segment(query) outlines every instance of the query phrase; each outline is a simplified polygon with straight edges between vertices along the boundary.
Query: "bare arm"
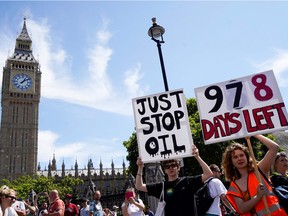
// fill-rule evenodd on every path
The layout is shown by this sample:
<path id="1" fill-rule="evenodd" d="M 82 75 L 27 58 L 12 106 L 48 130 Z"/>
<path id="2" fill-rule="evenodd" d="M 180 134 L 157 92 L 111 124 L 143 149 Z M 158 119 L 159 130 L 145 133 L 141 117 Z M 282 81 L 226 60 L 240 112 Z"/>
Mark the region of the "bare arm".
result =
<path id="1" fill-rule="evenodd" d="M 279 146 L 277 143 L 266 137 L 262 135 L 255 135 L 254 137 L 258 139 L 261 142 L 269 149 L 265 155 L 262 159 L 258 164 L 259 167 L 264 174 L 268 177 L 269 175 L 270 168 L 271 168 L 275 160 L 277 152 L 278 152 Z"/>
<path id="2" fill-rule="evenodd" d="M 135 185 L 136 189 L 140 191 L 147 192 L 147 189 L 146 184 L 143 183 L 143 179 L 142 178 L 144 165 L 140 157 L 138 157 L 137 162 L 136 162 L 138 166 L 138 170 L 137 172 Z"/>
<path id="3" fill-rule="evenodd" d="M 38 210 L 38 201 L 40 194 L 38 194 L 40 193 L 36 194 L 33 205 L 37 208 L 35 209 Z"/>
<path id="4" fill-rule="evenodd" d="M 34 214 L 36 211 L 36 207 L 34 206 L 29 205 L 29 204 L 24 201 L 23 202 L 26 208 L 27 207 L 28 208 L 30 212 Z"/>
<path id="5" fill-rule="evenodd" d="M 21 202 L 18 202 L 19 208 L 15 209 L 17 208 L 14 208 L 16 212 L 18 215 L 19 216 L 26 216 L 26 212 L 25 205 L 23 201 L 19 201 Z"/>
<path id="6" fill-rule="evenodd" d="M 142 201 L 143 200 L 139 200 L 139 202 L 135 201 L 135 199 L 134 198 L 130 198 L 132 199 L 131 202 L 132 203 L 136 206 L 142 211 L 143 211 L 145 207 Z"/>
<path id="7" fill-rule="evenodd" d="M 125 201 L 122 206 L 122 212 L 123 216 L 129 216 L 128 211 L 128 205 L 129 203 L 127 199 L 125 199 Z"/>
<path id="8" fill-rule="evenodd" d="M 194 145 L 192 148 L 192 153 L 195 157 L 201 167 L 203 172 L 202 177 L 202 182 L 204 182 L 209 179 L 209 178 L 213 176 L 213 173 L 209 167 L 206 163 L 207 162 L 203 161 L 199 154 L 199 152 L 198 148 Z"/>
<path id="9" fill-rule="evenodd" d="M 64 208 L 62 211 L 62 209 L 56 212 L 50 213 L 44 213 L 41 215 L 46 216 L 64 216 Z"/>
<path id="10" fill-rule="evenodd" d="M 241 214 L 243 214 L 249 212 L 263 197 L 263 196 L 268 194 L 269 193 L 268 189 L 261 184 L 258 185 L 257 194 L 255 196 L 251 197 L 251 199 L 247 201 L 244 202 L 243 199 L 238 197 L 234 197 L 234 198 L 239 209 Z"/>
<path id="11" fill-rule="evenodd" d="M 15 208 L 15 210 L 18 215 L 19 216 L 26 216 L 26 210 L 16 210 Z"/>
<path id="12" fill-rule="evenodd" d="M 225 206 L 232 212 L 233 212 L 236 216 L 237 212 L 231 204 L 227 198 L 225 194 L 222 194 L 221 193 L 220 198 Z"/>

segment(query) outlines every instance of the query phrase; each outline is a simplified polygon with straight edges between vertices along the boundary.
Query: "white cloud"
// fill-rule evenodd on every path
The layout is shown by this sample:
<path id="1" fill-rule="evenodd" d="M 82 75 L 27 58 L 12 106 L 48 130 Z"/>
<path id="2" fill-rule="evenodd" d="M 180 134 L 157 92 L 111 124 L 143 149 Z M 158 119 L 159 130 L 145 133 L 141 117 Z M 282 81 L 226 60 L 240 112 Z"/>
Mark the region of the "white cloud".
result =
<path id="1" fill-rule="evenodd" d="M 99 168 L 100 159 L 102 162 L 104 167 L 111 167 L 112 159 L 115 165 L 119 165 L 126 159 L 122 156 L 126 154 L 126 150 L 123 145 L 120 149 L 119 146 L 119 140 L 115 139 L 108 140 L 104 140 L 96 139 L 87 141 L 67 143 L 59 145 L 59 140 L 60 136 L 52 131 L 39 131 L 38 138 L 39 136 L 38 147 L 38 160 L 41 166 L 41 169 L 48 168 L 48 161 L 52 161 L 52 155 L 55 154 L 57 165 L 57 169 L 61 169 L 62 161 L 66 165 L 65 169 L 69 169 L 75 164 L 76 160 L 80 168 L 87 167 L 88 159 L 92 159 L 94 163 L 94 168 Z M 113 154 L 110 153 L 113 152 Z"/>
<path id="2" fill-rule="evenodd" d="M 54 39 L 56 34 L 46 19 L 38 21 L 30 19 L 27 22 L 28 31 L 33 42 L 33 52 L 34 56 L 39 62 L 41 66 L 42 76 L 41 96 L 46 98 L 62 100 L 72 104 L 91 107 L 97 109 L 124 115 L 132 115 L 131 108 L 131 98 L 143 95 L 149 89 L 146 87 L 142 88 L 139 83 L 143 75 L 140 72 L 140 67 L 127 68 L 127 72 L 123 71 L 123 81 L 114 83 L 109 76 L 107 72 L 113 53 L 113 49 L 108 46 L 110 38 L 112 37 L 111 33 L 107 30 L 108 21 L 103 19 L 103 28 L 96 32 L 95 44 L 90 44 L 87 48 L 87 58 L 90 62 L 82 66 L 88 68 L 88 72 L 83 72 L 81 79 L 71 79 L 73 72 L 70 67 L 73 56 L 70 57 L 68 53 L 61 46 L 61 40 Z M 15 37 L 11 37 L 11 33 L 1 30 L 0 34 L 2 43 L 0 54 L 0 63 L 6 62 L 7 54 L 3 52 L 9 49 L 15 42 Z M 4 48 L 3 44 L 7 44 Z M 82 64 L 78 62 L 74 64 Z M 117 72 L 121 74 L 121 71 Z"/>
<path id="3" fill-rule="evenodd" d="M 140 89 L 140 86 L 138 82 L 143 76 L 140 72 L 141 71 L 141 67 L 140 63 L 135 66 L 135 67 L 131 69 L 126 71 L 125 74 L 124 84 L 126 87 L 128 92 L 132 95 L 136 93 L 138 93 L 141 95 L 145 94 L 144 93 L 143 90 Z M 134 95 L 135 98 L 138 95 Z M 146 91 L 149 89 L 145 90 Z"/>
<path id="4" fill-rule="evenodd" d="M 15 39 L 13 40 L 11 39 L 16 37 L 15 36 L 12 32 L 13 31 L 4 25 L 3 25 L 1 26 L 0 27 L 0 61 L 1 69 L 5 66 L 5 62 L 8 56 L 12 54 L 14 51 L 15 43 Z M 2 76 L 0 76 L 0 87 L 2 84 Z"/>
<path id="5" fill-rule="evenodd" d="M 272 69 L 273 70 L 278 83 L 279 87 L 288 87 L 288 51 L 286 50 L 284 50 L 276 49 L 276 55 L 269 59 L 263 62 L 255 64 L 254 65 L 257 69 L 261 71 L 270 70 Z"/>
<path id="6" fill-rule="evenodd" d="M 70 66 L 73 59 L 66 50 L 61 47 L 61 40 L 54 39 L 57 34 L 49 24 L 48 20 L 44 19 L 39 21 L 28 19 L 27 24 L 28 31 L 33 43 L 33 55 L 39 62 L 41 66 L 42 76 L 41 97 L 61 100 L 73 104 L 90 107 L 101 110 L 118 114 L 128 115 L 132 115 L 131 98 L 142 95 L 147 91 L 148 87 L 142 89 L 139 83 L 143 75 L 140 72 L 140 63 L 136 67 L 128 68 L 123 73 L 123 80 L 116 83 L 121 85 L 116 87 L 107 73 L 110 62 L 112 58 L 113 50 L 109 45 L 109 41 L 112 36 L 110 32 L 106 30 L 107 20 L 103 21 L 103 28 L 96 33 L 95 44 L 90 45 L 87 49 L 87 58 L 90 62 L 82 66 L 88 68 L 87 74 L 83 75 L 81 79 L 72 79 L 73 75 Z M 118 164 L 122 164 L 126 150 L 123 146 L 119 145 L 119 140 L 99 140 L 64 143 L 59 142 L 60 135 L 52 131 L 39 131 L 38 138 L 38 159 L 42 169 L 47 168 L 49 159 L 51 162 L 53 153 L 55 153 L 57 160 L 57 166 L 61 166 L 62 161 L 78 161 L 79 167 L 87 166 L 87 158 L 93 157 L 94 167 L 98 167 L 100 159 L 105 167 L 110 167 L 112 160 Z M 10 29 L 4 29 L 3 26 L 0 30 L 0 65 L 4 66 L 7 57 L 7 53 L 10 48 L 10 55 L 14 50 L 16 36 L 12 34 Z M 74 63 L 79 65 L 79 62 Z M 111 153 L 113 151 L 113 158 Z"/>

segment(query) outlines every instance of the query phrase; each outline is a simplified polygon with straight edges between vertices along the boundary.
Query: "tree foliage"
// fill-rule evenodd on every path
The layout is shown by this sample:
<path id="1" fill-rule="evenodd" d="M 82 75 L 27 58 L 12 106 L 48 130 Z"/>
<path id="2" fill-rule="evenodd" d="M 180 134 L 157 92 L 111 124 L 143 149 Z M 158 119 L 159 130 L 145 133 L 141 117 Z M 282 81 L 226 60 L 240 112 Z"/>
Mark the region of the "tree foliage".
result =
<path id="1" fill-rule="evenodd" d="M 201 125 L 197 105 L 196 99 L 192 98 L 186 100 L 187 105 L 187 109 L 193 141 L 199 150 L 200 156 L 208 165 L 214 163 L 220 167 L 221 165 L 222 156 L 227 146 L 232 142 L 247 143 L 245 138 L 241 139 L 230 141 L 205 145 L 202 133 Z M 123 144 L 126 147 L 128 154 L 126 158 L 130 163 L 128 168 L 128 172 L 135 176 L 137 171 L 137 167 L 136 162 L 138 155 L 138 147 L 136 134 L 134 131 L 128 140 L 129 141 L 124 141 Z M 201 168 L 198 163 L 194 157 L 188 157 L 184 159 L 184 175 L 194 175 L 202 173 Z M 260 145 L 257 139 L 252 137 L 250 139 L 256 160 L 258 160 L 263 157 L 267 150 L 267 149 L 264 145 Z M 272 135 L 269 135 L 269 138 L 274 139 Z"/>
<path id="2" fill-rule="evenodd" d="M 12 188 L 17 191 L 18 197 L 20 197 L 24 199 L 32 196 L 32 190 L 36 193 L 44 192 L 48 192 L 55 189 L 58 190 L 60 197 L 64 197 L 66 193 L 73 193 L 73 190 L 76 186 L 85 184 L 84 183 L 84 181 L 78 178 L 70 177 L 67 176 L 60 180 L 59 181 L 54 178 L 50 177 L 47 177 L 35 175 L 33 176 L 22 176 L 14 180 L 9 180 L 5 179 L 1 180 L 0 184 L 2 185 L 6 185 L 11 188 Z"/>
<path id="3" fill-rule="evenodd" d="M 136 132 L 133 132 L 128 141 L 124 141 L 123 144 L 126 149 L 127 149 L 128 155 L 126 157 L 127 161 L 131 162 L 130 163 L 127 171 L 133 175 L 136 176 L 137 168 L 136 161 L 139 154 L 138 151 L 138 145 L 137 141 Z"/>

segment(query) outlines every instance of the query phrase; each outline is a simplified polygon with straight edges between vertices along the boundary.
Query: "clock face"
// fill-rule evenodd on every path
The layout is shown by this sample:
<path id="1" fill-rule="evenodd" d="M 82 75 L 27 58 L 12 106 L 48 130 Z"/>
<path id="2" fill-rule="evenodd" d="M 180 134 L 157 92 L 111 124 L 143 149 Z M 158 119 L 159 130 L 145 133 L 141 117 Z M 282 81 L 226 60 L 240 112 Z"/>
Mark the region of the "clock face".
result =
<path id="1" fill-rule="evenodd" d="M 16 74 L 13 78 L 13 83 L 16 88 L 20 90 L 27 90 L 32 87 L 32 79 L 29 75 L 25 74 Z"/>

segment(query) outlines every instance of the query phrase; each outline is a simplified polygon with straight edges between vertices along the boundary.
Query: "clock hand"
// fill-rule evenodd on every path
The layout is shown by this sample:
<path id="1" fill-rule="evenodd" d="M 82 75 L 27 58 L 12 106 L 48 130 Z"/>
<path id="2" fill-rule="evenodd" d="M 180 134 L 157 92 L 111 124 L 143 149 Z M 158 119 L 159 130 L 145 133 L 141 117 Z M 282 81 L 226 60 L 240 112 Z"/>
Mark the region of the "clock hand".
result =
<path id="1" fill-rule="evenodd" d="M 22 84 L 23 83 L 28 79 L 26 78 L 24 78 L 20 83 Z"/>

